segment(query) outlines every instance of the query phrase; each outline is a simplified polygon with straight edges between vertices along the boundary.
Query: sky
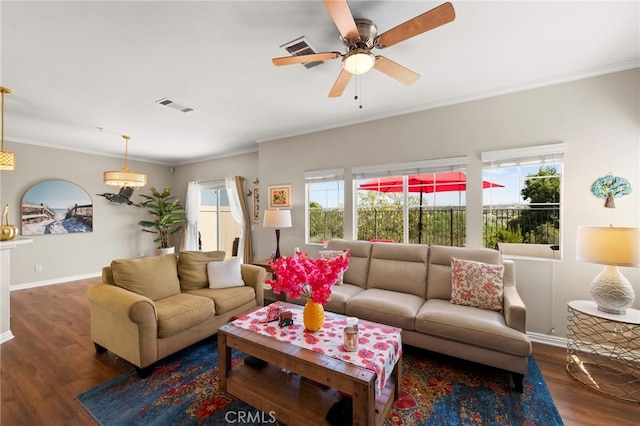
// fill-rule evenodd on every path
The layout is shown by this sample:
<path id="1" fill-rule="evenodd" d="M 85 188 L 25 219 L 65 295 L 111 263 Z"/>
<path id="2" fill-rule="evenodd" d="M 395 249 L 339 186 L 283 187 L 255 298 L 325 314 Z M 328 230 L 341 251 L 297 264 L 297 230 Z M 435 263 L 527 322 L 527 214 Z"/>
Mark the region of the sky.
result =
<path id="1" fill-rule="evenodd" d="M 50 208 L 59 209 L 66 209 L 76 204 L 83 205 L 92 204 L 92 200 L 88 194 L 84 189 L 70 181 L 58 180 L 49 180 L 36 184 L 26 191 L 22 202 L 31 202 L 39 204 L 41 203 L 46 205 Z"/>

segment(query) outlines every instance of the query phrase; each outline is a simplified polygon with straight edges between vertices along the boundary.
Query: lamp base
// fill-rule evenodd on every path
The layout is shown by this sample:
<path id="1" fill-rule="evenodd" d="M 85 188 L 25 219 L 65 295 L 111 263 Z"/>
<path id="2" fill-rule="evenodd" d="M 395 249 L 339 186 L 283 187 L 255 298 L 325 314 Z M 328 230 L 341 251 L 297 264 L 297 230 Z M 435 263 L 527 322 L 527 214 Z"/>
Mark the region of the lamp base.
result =
<path id="1" fill-rule="evenodd" d="M 623 315 L 626 313 L 626 309 L 632 306 L 635 300 L 635 296 L 633 288 L 627 278 L 618 270 L 617 266 L 609 266 L 608 264 L 600 274 L 595 277 L 591 284 L 590 291 L 590 295 L 597 305 L 599 310 L 609 313 Z"/>

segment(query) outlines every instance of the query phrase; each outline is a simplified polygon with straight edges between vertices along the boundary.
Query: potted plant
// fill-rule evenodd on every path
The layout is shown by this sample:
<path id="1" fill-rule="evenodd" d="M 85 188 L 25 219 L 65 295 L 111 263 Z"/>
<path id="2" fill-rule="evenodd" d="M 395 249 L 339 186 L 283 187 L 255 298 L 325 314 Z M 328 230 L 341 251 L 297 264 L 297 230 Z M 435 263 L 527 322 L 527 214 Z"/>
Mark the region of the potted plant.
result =
<path id="1" fill-rule="evenodd" d="M 150 189 L 151 195 L 139 194 L 146 200 L 139 204 L 148 209 L 150 214 L 156 217 L 154 220 L 142 220 L 137 223 L 143 227 L 142 231 L 158 234 L 154 241 L 159 244 L 156 254 L 165 254 L 172 253 L 176 250 L 170 243 L 171 236 L 182 229 L 181 223 L 185 221 L 180 215 L 186 213 L 179 200 L 172 196 L 170 187 L 165 187 L 161 192 L 152 187 Z"/>

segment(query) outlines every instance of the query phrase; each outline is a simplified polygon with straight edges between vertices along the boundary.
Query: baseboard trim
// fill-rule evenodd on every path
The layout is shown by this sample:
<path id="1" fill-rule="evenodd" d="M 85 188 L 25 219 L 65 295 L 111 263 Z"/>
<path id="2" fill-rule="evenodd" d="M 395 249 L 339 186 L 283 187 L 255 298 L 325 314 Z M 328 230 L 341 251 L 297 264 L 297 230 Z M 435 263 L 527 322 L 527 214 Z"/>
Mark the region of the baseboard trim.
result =
<path id="1" fill-rule="evenodd" d="M 21 290 L 39 287 L 57 284 L 86 279 L 93 278 L 101 276 L 101 272 L 94 273 L 88 274 L 66 277 L 56 278 L 54 279 L 21 284 L 11 285 L 9 290 L 12 291 Z"/>
<path id="2" fill-rule="evenodd" d="M 532 332 L 527 332 L 528 337 L 534 342 L 555 346 L 567 348 L 567 339 L 562 337 L 555 336 L 544 334 Z"/>
<path id="3" fill-rule="evenodd" d="M 2 344 L 14 338 L 14 336 L 10 330 L 0 334 L 0 344 Z"/>

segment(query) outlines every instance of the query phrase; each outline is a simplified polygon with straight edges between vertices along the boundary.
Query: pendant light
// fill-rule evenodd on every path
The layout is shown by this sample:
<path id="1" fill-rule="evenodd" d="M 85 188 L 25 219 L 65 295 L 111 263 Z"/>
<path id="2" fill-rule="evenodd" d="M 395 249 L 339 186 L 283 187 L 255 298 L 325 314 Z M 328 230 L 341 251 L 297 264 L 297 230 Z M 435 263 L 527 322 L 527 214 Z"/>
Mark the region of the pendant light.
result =
<path id="1" fill-rule="evenodd" d="M 15 166 L 15 154 L 11 152 L 6 152 L 4 145 L 4 104 L 5 94 L 12 94 L 11 89 L 0 86 L 0 90 L 2 99 L 2 129 L 1 140 L 0 163 L 0 170 L 14 170 Z"/>
<path id="2" fill-rule="evenodd" d="M 133 172 L 128 169 L 128 142 L 131 136 L 123 135 L 122 136 L 125 140 L 125 156 L 123 169 L 119 171 L 107 171 L 103 172 L 103 182 L 109 185 L 122 188 L 125 187 L 136 189 L 146 185 L 147 181 L 147 175 L 142 173 Z"/>

